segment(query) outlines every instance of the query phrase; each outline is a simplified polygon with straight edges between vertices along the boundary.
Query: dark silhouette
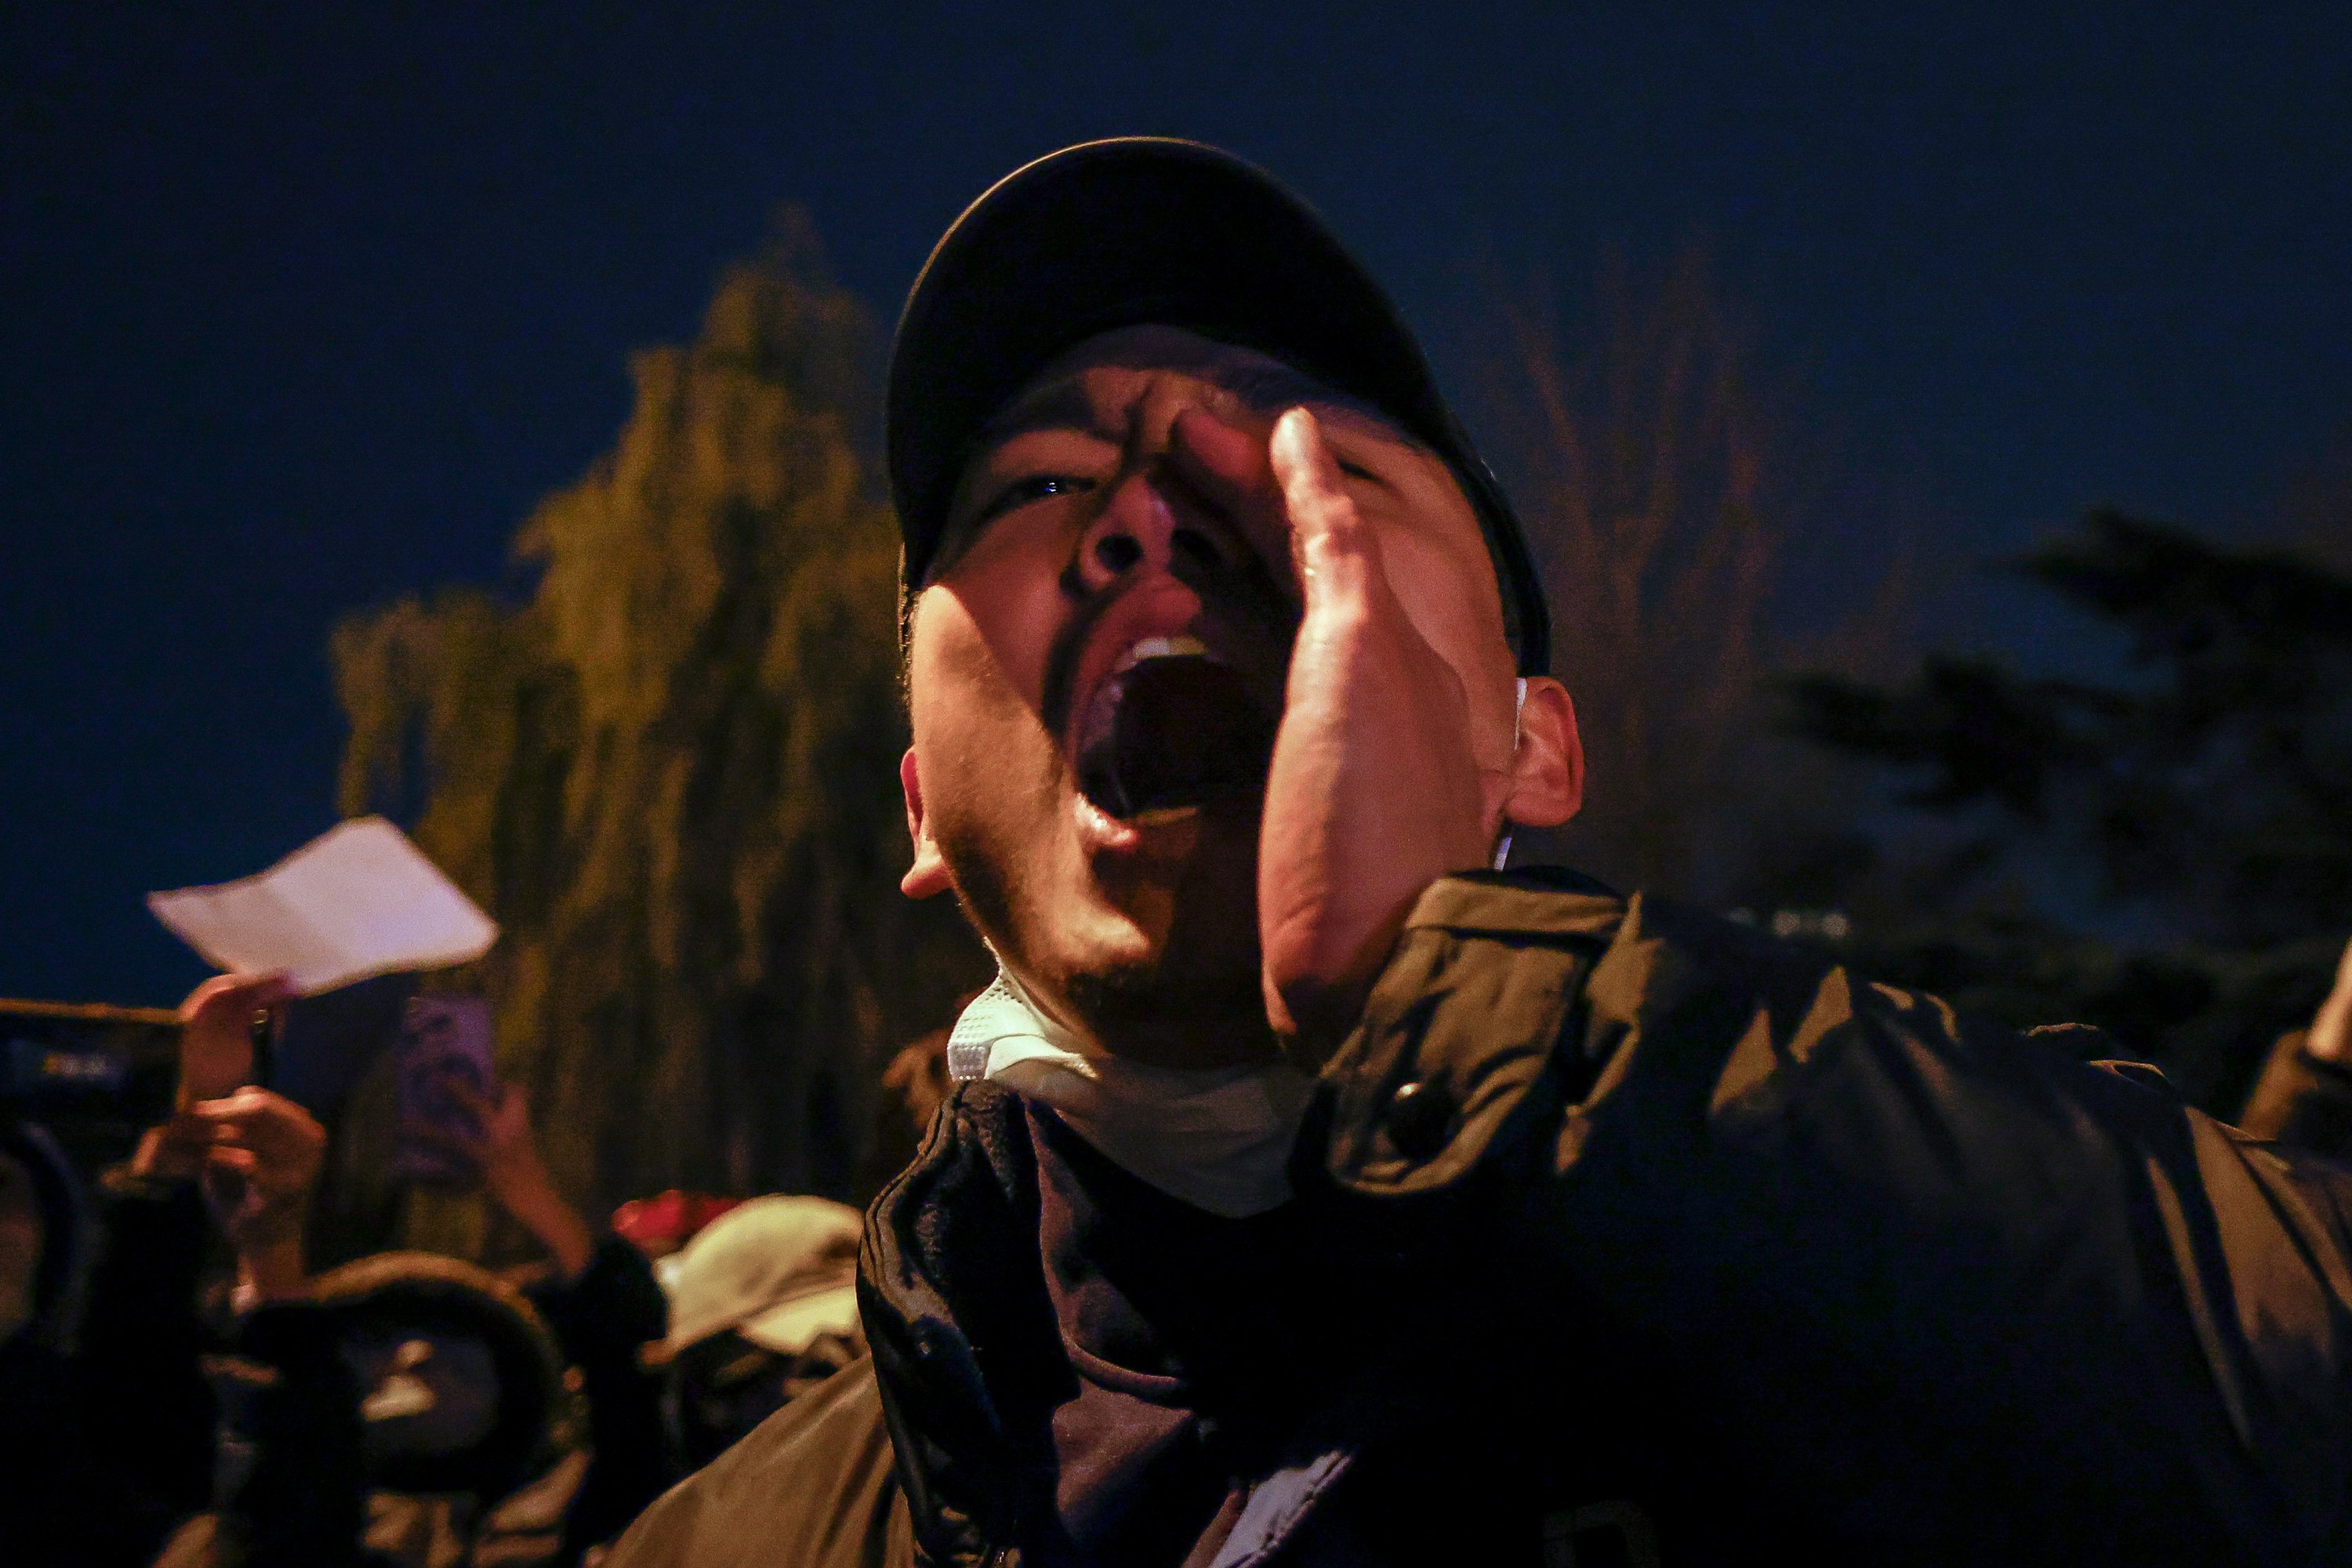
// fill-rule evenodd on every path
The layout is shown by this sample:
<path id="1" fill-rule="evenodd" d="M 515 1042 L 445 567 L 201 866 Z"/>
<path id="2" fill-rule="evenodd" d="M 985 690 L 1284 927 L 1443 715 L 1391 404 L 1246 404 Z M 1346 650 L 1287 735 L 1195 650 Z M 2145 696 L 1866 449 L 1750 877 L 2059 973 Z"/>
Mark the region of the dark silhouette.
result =
<path id="1" fill-rule="evenodd" d="M 2273 1038 L 2307 1017 L 2324 994 L 2352 906 L 2352 579 L 2293 552 L 2216 547 L 2182 530 L 2103 511 L 2021 562 L 2021 570 L 2126 650 L 2125 675 L 2108 682 L 2029 677 L 1996 661 L 1935 655 L 1902 685 L 1878 686 L 1823 674 L 1788 682 L 1790 728 L 1808 739 L 1889 770 L 1914 820 L 1933 826 L 1901 856 L 1864 854 L 1840 892 L 1853 904 L 1853 952 L 1875 971 L 2021 1023 L 2092 1022 L 2166 1067 L 2199 1103 L 2233 1111 Z"/>

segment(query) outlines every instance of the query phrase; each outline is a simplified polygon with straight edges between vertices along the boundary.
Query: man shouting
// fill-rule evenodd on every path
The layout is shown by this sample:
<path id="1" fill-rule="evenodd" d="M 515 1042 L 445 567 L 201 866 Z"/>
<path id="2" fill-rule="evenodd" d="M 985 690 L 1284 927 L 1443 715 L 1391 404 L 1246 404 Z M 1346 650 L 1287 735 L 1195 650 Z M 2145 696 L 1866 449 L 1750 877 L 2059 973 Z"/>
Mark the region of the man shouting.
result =
<path id="1" fill-rule="evenodd" d="M 1516 522 L 1391 306 L 1308 209 L 1258 170 L 1193 143 L 1135 139 L 1071 148 L 1008 176 L 956 222 L 919 279 L 899 327 L 889 383 L 889 472 L 904 532 L 911 896 L 956 895 L 1002 964 L 950 1039 L 957 1091 L 866 1219 L 859 1295 L 873 1356 L 789 1408 L 651 1510 L 618 1549 L 622 1563 L 1494 1564 L 2336 1563 L 2352 1552 L 2352 1296 L 2346 1176 L 2245 1140 L 2187 1109 L 2149 1074 L 2098 1068 L 1728 925 L 1554 872 L 1497 870 L 1512 826 L 1559 823 L 1579 806 L 1582 765 L 1569 696 L 1546 673 L 1546 611 Z"/>

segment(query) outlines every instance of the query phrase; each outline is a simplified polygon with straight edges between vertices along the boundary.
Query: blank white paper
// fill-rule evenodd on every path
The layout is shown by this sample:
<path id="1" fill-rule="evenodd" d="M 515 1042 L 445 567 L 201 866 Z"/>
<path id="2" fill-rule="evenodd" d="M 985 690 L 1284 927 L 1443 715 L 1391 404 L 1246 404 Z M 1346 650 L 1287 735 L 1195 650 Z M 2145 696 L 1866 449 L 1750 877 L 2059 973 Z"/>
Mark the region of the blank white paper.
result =
<path id="1" fill-rule="evenodd" d="M 379 816 L 344 822 L 259 874 L 227 883 L 148 894 L 148 904 L 162 922 L 219 968 L 246 974 L 284 971 L 299 992 L 311 994 L 381 973 L 442 967 L 479 958 L 494 942 L 499 928 L 392 824 Z"/>

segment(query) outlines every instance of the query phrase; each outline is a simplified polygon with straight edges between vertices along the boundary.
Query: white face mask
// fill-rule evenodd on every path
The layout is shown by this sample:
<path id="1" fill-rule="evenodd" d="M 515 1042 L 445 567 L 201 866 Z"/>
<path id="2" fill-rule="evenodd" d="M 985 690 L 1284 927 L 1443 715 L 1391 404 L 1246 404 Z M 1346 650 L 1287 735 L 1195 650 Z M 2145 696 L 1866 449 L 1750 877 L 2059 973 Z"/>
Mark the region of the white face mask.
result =
<path id="1" fill-rule="evenodd" d="M 1305 1077 L 1280 1062 L 1199 1070 L 1156 1068 L 1085 1050 L 1084 1044 L 1045 1015 L 1010 973 L 1000 969 L 998 980 L 967 1006 L 951 1031 L 948 1052 L 950 1074 L 958 1080 L 986 1077 L 1045 1104 L 1099 1152 L 1157 1189 L 1215 1214 L 1239 1218 L 1273 1209 L 1290 1196 L 1286 1163 L 1309 1097 Z"/>

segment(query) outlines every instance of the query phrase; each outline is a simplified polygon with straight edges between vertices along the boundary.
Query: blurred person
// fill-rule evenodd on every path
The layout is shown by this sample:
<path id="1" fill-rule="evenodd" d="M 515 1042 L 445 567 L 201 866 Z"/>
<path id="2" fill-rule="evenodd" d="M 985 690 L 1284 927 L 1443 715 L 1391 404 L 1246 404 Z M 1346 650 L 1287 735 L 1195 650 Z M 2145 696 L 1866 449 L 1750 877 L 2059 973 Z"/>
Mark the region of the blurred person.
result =
<path id="1" fill-rule="evenodd" d="M 639 1347 L 665 1331 L 665 1304 L 643 1256 L 617 1238 L 599 1239 L 557 1189 L 539 1153 L 522 1094 L 509 1086 L 494 1099 L 466 1084 L 444 1085 L 471 1117 L 474 1131 L 407 1128 L 438 1145 L 548 1251 L 553 1271 L 526 1294 L 473 1266 L 424 1253 L 379 1254 L 311 1280 L 302 1251 L 303 1221 L 322 1165 L 326 1133 L 299 1105 L 249 1083 L 191 1103 L 149 1138 L 156 1166 L 199 1178 L 236 1262 L 238 1323 L 216 1367 L 222 1419 L 214 1510 L 174 1539 L 172 1561 L 255 1568 L 343 1563 L 571 1563 L 619 1530 L 667 1482 L 656 1381 L 636 1364 Z M 223 977 L 201 988 L 184 1010 L 184 1061 L 204 1065 L 198 1094 L 251 1075 L 251 1023 L 286 997 L 278 982 Z M 558 1413 L 572 1404 L 561 1373 L 569 1364 L 586 1404 L 587 1450 L 559 1458 L 554 1444 Z"/>
<path id="2" fill-rule="evenodd" d="M 861 1201 L 867 1201 L 911 1162 L 939 1110 L 949 1099 L 953 1087 L 946 1058 L 950 1029 L 943 1026 L 919 1037 L 898 1051 L 885 1069 L 878 1087 L 871 1137 L 860 1168 L 857 1188 Z M 959 1002 L 959 1011 L 977 997 L 974 992 Z"/>
<path id="3" fill-rule="evenodd" d="M 846 1205 L 814 1196 L 771 1195 L 748 1200 L 705 1227 L 679 1254 L 672 1288 L 669 1332 L 652 1359 L 667 1367 L 666 1410 L 675 1455 L 681 1472 L 700 1468 L 793 1399 L 807 1393 L 865 1353 L 854 1288 L 862 1217 Z"/>
<path id="4" fill-rule="evenodd" d="M 554 1277 L 525 1292 L 554 1333 L 565 1362 L 578 1372 L 587 1415 L 589 1463 L 564 1510 L 559 1563 L 575 1562 L 586 1548 L 617 1535 L 676 1476 L 664 1443 L 660 1382 L 642 1364 L 641 1351 L 667 1332 L 669 1308 L 645 1252 L 616 1234 L 598 1237 L 576 1207 L 562 1195 L 540 1152 L 523 1092 L 509 1083 L 494 1099 L 464 1081 L 444 1086 L 481 1131 L 477 1139 L 433 1128 L 412 1128 L 478 1173 L 484 1191 L 541 1244 L 554 1265 Z"/>
<path id="5" fill-rule="evenodd" d="M 1131 138 L 1066 150 L 1007 176 L 958 218 L 915 283 L 892 349 L 886 445 L 903 547 L 911 896 L 955 895 L 1002 966 L 950 1037 L 956 1091 L 866 1218 L 857 1288 L 871 1355 L 789 1405 L 650 1509 L 614 1550 L 618 1564 L 1245 1563 L 2330 1563 L 2352 1561 L 2352 1175 L 2220 1126 L 2146 1078 L 2089 1066 L 1734 924 L 1551 868 L 1508 868 L 1508 834 L 1573 814 L 1583 784 L 1572 706 L 1546 669 L 1545 609 L 1510 503 L 1472 450 L 1395 308 L 1314 214 L 1259 170 L 1199 144 Z"/>
<path id="6" fill-rule="evenodd" d="M 562 1527 L 580 1480 L 577 1466 L 558 1468 L 551 1486 L 529 1485 L 556 1460 L 556 1425 L 566 1400 L 556 1339 L 530 1300 L 498 1277 L 460 1260 L 425 1253 L 388 1253 L 356 1260 L 320 1277 L 308 1292 L 357 1391 L 362 1463 L 369 1495 L 362 1539 L 370 1561 L 417 1565 L 448 1562 L 547 1563 L 562 1557 Z"/>
<path id="7" fill-rule="evenodd" d="M 358 1407 L 364 1389 L 341 1342 L 337 1324 L 312 1301 L 301 1234 L 327 1149 L 325 1131 L 303 1108 L 267 1089 L 247 1085 L 194 1109 L 213 1126 L 203 1174 L 210 1211 L 235 1259 L 234 1318 L 218 1352 L 206 1359 L 219 1414 L 212 1509 L 176 1533 L 163 1561 L 265 1568 L 316 1563 L 324 1568 L 357 1561 L 369 1488 Z"/>
<path id="8" fill-rule="evenodd" d="M 145 1493 L 132 1476 L 101 1462 L 100 1456 L 123 1425 L 123 1413 L 97 1404 L 127 1392 L 120 1384 L 148 1363 L 135 1337 L 129 1344 L 113 1342 L 99 1323 L 87 1337 L 75 1310 L 87 1255 L 100 1240 L 101 1227 L 71 1166 L 44 1129 L 34 1122 L 0 1123 L 0 1562 L 29 1564 L 143 1563 L 170 1524 L 171 1498 Z"/>
<path id="9" fill-rule="evenodd" d="M 28 1289 L 0 1347 L 0 1563 L 143 1565 L 180 1521 L 205 1508 L 213 1489 L 215 1405 L 200 1367 L 206 1339 L 195 1305 L 209 1238 L 203 1186 L 232 1203 L 247 1195 L 246 1122 L 254 1107 L 234 1098 L 251 1069 L 251 1022 L 285 995 L 277 981 L 221 978 L 198 988 L 183 1006 L 173 1110 L 166 1123 L 144 1131 L 131 1159 L 105 1173 L 88 1195 L 63 1157 L 38 1127 L 21 1122 L 0 1131 L 0 1300 L 19 1300 L 10 1281 L 26 1266 Z"/>
<path id="10" fill-rule="evenodd" d="M 205 1177 L 217 1225 L 236 1257 L 237 1319 L 222 1354 L 212 1359 L 221 1419 L 213 1509 L 177 1532 L 163 1559 L 172 1564 L 235 1568 L 554 1561 L 581 1467 L 573 1468 L 553 1497 L 514 1495 L 553 1458 L 553 1420 L 563 1397 L 561 1353 L 536 1309 L 509 1285 L 470 1265 L 428 1254 L 392 1253 L 362 1259 L 311 1279 L 302 1252 L 303 1220 L 322 1165 L 326 1134 L 300 1106 L 255 1085 L 194 1109 L 213 1126 Z"/>
<path id="11" fill-rule="evenodd" d="M 68 1337 L 72 1291 L 79 1280 L 79 1262 L 88 1227 L 79 1181 L 63 1153 L 39 1123 L 18 1121 L 0 1125 L 0 1342 L 56 1343 Z"/>
<path id="12" fill-rule="evenodd" d="M 255 1083 L 254 1038 L 292 994 L 280 976 L 220 975 L 198 986 L 181 1007 L 180 1082 L 171 1119 L 144 1134 L 130 1169 L 136 1180 L 202 1196 L 191 1211 L 199 1255 L 207 1221 L 226 1245 L 234 1266 L 233 1321 L 216 1343 L 204 1336 L 191 1287 L 173 1290 L 163 1309 L 215 1352 L 202 1358 L 209 1386 L 205 1404 L 211 1453 L 206 1505 L 174 1531 L 161 1561 L 177 1563 L 220 1563 L 263 1568 L 354 1561 L 363 1513 L 364 1483 L 354 1375 L 340 1353 L 332 1326 L 310 1303 L 302 1234 L 326 1151 L 326 1131 L 303 1106 Z"/>
<path id="13" fill-rule="evenodd" d="M 548 1465 L 564 1395 L 555 1342 L 530 1304 L 498 1277 L 450 1258 L 391 1252 L 353 1261 L 306 1283 L 299 1292 L 253 1302 L 243 1315 L 229 1354 L 215 1362 L 223 1405 L 220 1500 L 215 1511 L 182 1530 L 163 1560 L 175 1568 L 284 1568 L 549 1562 L 555 1557 L 568 1486 L 557 1497 L 531 1496 L 524 1483 Z"/>

